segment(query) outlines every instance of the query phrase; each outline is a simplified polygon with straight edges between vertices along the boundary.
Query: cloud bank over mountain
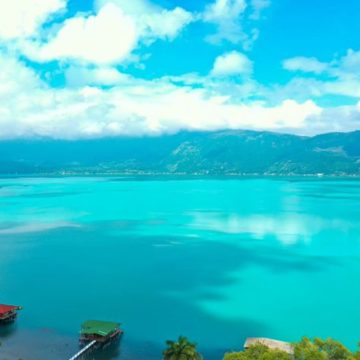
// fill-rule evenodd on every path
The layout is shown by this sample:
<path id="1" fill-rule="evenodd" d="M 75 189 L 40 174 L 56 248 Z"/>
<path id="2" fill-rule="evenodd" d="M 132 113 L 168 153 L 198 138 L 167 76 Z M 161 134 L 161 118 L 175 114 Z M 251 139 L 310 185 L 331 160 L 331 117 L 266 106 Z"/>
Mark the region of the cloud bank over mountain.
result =
<path id="1" fill-rule="evenodd" d="M 267 59 L 256 59 L 251 50 L 261 34 L 261 23 L 268 21 L 264 15 L 273 5 L 267 0 L 223 0 L 209 1 L 203 8 L 192 9 L 170 4 L 166 6 L 146 0 L 105 0 L 87 1 L 85 10 L 69 0 L 15 0 L 0 13 L 0 139 L 36 136 L 68 139 L 124 135 L 154 135 L 187 130 L 252 129 L 307 134 L 313 134 L 334 131 L 350 131 L 360 128 L 360 52 L 351 49 L 326 61 L 302 55 L 282 59 L 278 66 L 287 79 L 281 82 L 260 81 L 257 70 Z M 201 58 L 195 56 L 194 43 L 201 43 Z M 186 71 L 179 70 L 186 65 Z"/>

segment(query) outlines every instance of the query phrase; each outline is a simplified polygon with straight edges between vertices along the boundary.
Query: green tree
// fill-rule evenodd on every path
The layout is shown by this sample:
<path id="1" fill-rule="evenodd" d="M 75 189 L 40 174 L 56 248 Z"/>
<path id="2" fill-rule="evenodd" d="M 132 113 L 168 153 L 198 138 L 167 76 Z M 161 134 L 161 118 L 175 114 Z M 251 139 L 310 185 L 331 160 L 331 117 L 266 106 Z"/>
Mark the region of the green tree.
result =
<path id="1" fill-rule="evenodd" d="M 284 352 L 277 350 L 272 350 L 262 344 L 258 344 L 250 347 L 250 348 L 240 352 L 229 352 L 224 355 L 224 360 L 304 360 L 360 360 L 360 351 L 353 353 L 338 341 L 331 339 L 323 340 L 315 337 L 314 341 L 304 336 L 301 341 L 293 344 L 294 348 L 294 355 L 293 357 Z"/>
<path id="2" fill-rule="evenodd" d="M 247 360 L 248 358 L 248 356 L 244 353 L 246 352 L 232 352 L 230 353 L 226 353 L 224 356 L 223 360 Z"/>
<path id="3" fill-rule="evenodd" d="M 344 345 L 337 341 L 332 339 L 323 340 L 318 338 L 314 338 L 314 344 L 318 347 L 320 351 L 324 351 L 327 355 L 327 359 L 330 360 L 346 360 L 353 359 L 353 355 L 351 353 Z"/>
<path id="4" fill-rule="evenodd" d="M 294 347 L 295 351 L 295 360 L 360 360 L 359 355 L 351 353 L 344 345 L 337 341 L 332 339 L 323 340 L 319 338 L 315 338 L 313 341 L 305 336 L 299 343 L 296 343 Z"/>
<path id="5" fill-rule="evenodd" d="M 354 353 L 354 359 L 356 360 L 360 360 L 360 350 Z M 360 341 L 358 344 L 358 347 L 360 347 Z"/>
<path id="6" fill-rule="evenodd" d="M 171 341 L 169 339 L 166 343 L 167 347 L 163 352 L 163 360 L 202 360 L 202 355 L 197 352 L 196 344 L 190 342 L 185 336 L 180 336 L 177 341 Z"/>
<path id="7" fill-rule="evenodd" d="M 285 352 L 278 350 L 272 350 L 265 346 L 261 344 L 256 344 L 241 352 L 234 352 L 225 354 L 224 360 L 291 360 L 291 356 Z"/>
<path id="8" fill-rule="evenodd" d="M 301 341 L 295 344 L 294 345 L 294 356 L 295 360 L 326 360 L 327 358 L 326 354 L 324 351 L 320 351 L 317 345 L 314 344 L 309 338 L 305 337 L 301 339 Z"/>

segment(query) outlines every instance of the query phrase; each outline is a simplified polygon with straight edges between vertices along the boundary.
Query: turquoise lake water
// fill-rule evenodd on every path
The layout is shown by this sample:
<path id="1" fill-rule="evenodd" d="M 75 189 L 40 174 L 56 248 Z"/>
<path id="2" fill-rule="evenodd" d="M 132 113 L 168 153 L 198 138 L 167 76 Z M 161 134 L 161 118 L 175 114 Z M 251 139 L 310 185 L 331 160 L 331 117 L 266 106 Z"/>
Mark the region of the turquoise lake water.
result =
<path id="1" fill-rule="evenodd" d="M 104 353 L 92 355 L 99 359 L 160 359 L 165 340 L 174 338 L 182 334 L 197 342 L 206 359 L 220 359 L 225 350 L 242 349 L 245 336 L 261 336 L 293 341 L 304 335 L 337 338 L 354 350 L 360 338 L 360 181 L 323 179 L 218 179 L 176 180 L 113 178 L 34 178 L 0 179 L 0 303 L 16 303 L 24 307 L 15 326 L 0 329 L 0 359 L 53 360 L 67 359 L 76 350 L 79 326 L 85 319 L 100 319 L 122 322 L 125 334 L 119 347 L 110 347 Z"/>

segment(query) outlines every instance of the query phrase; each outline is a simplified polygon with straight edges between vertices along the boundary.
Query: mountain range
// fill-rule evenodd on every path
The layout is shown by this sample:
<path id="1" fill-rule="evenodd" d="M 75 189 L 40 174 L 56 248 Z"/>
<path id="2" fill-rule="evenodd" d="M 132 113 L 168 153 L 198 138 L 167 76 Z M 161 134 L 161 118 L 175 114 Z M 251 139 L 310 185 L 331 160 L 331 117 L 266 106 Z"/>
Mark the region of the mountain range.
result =
<path id="1" fill-rule="evenodd" d="M 0 171 L 1 175 L 22 174 L 165 174 L 206 175 L 333 175 L 341 176 L 346 175 L 360 176 L 360 131 L 345 133 L 331 133 L 310 137 L 268 132 L 228 130 L 211 132 L 181 132 L 177 134 L 149 137 L 118 137 L 97 139 L 75 140 L 33 139 L 0 140 Z"/>

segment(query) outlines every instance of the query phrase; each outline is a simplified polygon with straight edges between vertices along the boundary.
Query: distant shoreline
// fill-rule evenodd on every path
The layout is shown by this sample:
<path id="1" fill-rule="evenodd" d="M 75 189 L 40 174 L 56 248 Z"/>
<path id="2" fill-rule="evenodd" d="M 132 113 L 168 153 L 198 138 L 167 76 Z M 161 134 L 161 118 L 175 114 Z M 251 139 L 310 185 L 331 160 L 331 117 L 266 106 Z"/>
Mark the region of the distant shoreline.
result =
<path id="1" fill-rule="evenodd" d="M 106 138 L 70 141 L 45 139 L 12 140 L 0 142 L 0 172 L 5 176 L 92 176 L 181 177 L 208 178 L 220 177 L 225 178 L 272 177 L 323 177 L 360 178 L 360 131 L 348 133 L 336 133 L 306 138 L 273 133 L 248 131 L 217 131 L 208 133 L 196 132 L 185 132 L 157 137 L 143 138 Z"/>
<path id="2" fill-rule="evenodd" d="M 38 178 L 45 177 L 60 178 L 83 177 L 113 177 L 136 178 L 171 178 L 194 179 L 220 179 L 253 178 L 296 178 L 319 179 L 360 179 L 360 174 L 260 174 L 256 173 L 252 174 L 238 174 L 234 173 L 228 174 L 213 174 L 191 173 L 150 173 L 141 172 L 137 173 L 129 172 L 93 172 L 69 172 L 64 172 L 34 173 L 20 173 L 0 174 L 0 178 Z"/>

